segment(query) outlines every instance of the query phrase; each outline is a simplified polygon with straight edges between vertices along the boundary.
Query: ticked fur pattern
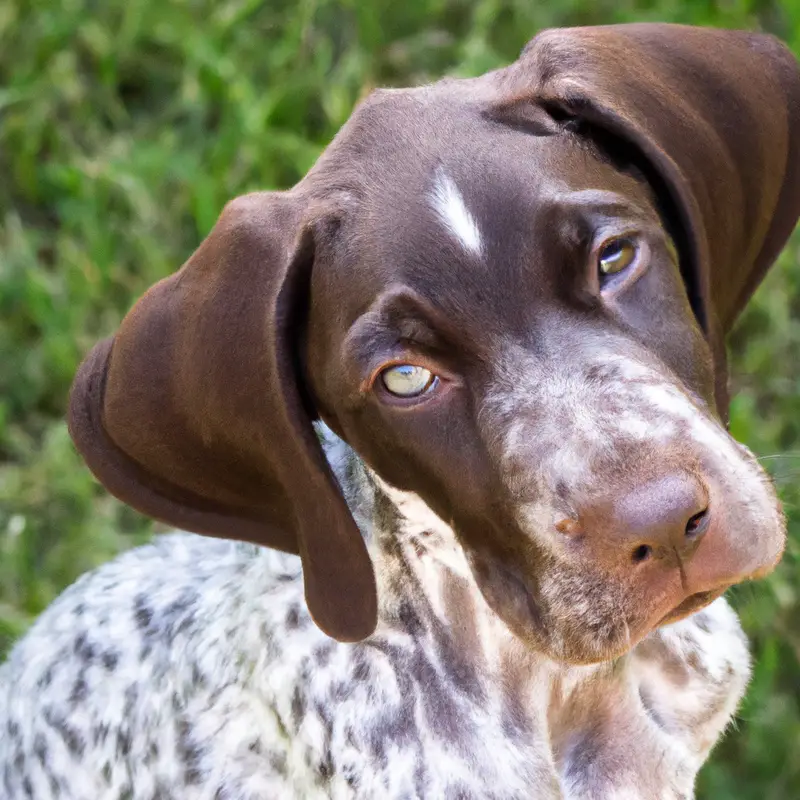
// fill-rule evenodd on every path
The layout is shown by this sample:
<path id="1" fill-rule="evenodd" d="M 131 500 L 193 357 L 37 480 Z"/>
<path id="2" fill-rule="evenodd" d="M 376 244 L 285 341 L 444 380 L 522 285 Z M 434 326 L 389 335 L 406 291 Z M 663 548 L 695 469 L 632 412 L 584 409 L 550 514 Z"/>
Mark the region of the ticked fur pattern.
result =
<path id="1" fill-rule="evenodd" d="M 41 617 L 0 669 L 0 795 L 8 800 L 223 800 L 385 798 L 624 800 L 685 800 L 692 797 L 695 774 L 732 717 L 750 674 L 748 648 L 736 617 L 723 598 L 683 622 L 658 629 L 622 658 L 595 666 L 568 667 L 526 650 L 484 602 L 451 530 L 416 498 L 386 487 L 343 442 L 321 427 L 328 456 L 369 546 L 376 568 L 381 609 L 378 631 L 360 644 L 342 644 L 327 637 L 314 625 L 305 607 L 299 558 L 270 550 L 181 533 L 160 537 L 79 579 Z"/>

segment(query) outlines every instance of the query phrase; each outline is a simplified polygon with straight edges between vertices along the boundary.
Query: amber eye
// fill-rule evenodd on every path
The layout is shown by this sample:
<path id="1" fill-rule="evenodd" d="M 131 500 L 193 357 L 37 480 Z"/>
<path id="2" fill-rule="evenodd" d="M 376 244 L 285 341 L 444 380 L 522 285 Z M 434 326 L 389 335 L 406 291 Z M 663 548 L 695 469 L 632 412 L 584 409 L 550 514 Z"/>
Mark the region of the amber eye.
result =
<path id="1" fill-rule="evenodd" d="M 410 398 L 417 397 L 431 390 L 438 383 L 438 378 L 429 370 L 422 367 L 410 364 L 401 364 L 384 369 L 380 376 L 384 387 L 390 394 L 403 398 Z"/>
<path id="2" fill-rule="evenodd" d="M 598 269 L 602 276 L 609 276 L 622 272 L 635 261 L 638 250 L 636 244 L 629 238 L 617 238 L 609 241 L 602 245 L 598 253 Z"/>

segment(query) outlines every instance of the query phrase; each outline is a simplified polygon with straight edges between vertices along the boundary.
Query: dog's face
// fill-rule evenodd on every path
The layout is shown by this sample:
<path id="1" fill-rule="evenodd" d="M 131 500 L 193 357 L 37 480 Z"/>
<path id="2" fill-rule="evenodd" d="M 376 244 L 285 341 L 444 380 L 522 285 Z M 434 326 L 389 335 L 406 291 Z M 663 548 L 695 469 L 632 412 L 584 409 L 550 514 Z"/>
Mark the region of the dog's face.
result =
<path id="1" fill-rule="evenodd" d="M 514 64 L 476 79 L 444 81 L 421 89 L 377 93 L 359 108 L 304 180 L 290 191 L 249 194 L 228 204 L 214 229 L 181 270 L 150 289 L 125 318 L 116 336 L 96 346 L 77 374 L 70 401 L 70 432 L 88 464 L 108 489 L 138 510 L 186 530 L 244 540 L 301 554 L 308 609 L 322 629 L 344 642 L 364 639 L 377 625 L 377 589 L 369 553 L 312 428 L 315 418 L 325 419 L 387 484 L 416 495 L 455 531 L 488 604 L 531 646 L 559 660 L 585 663 L 618 655 L 659 624 L 694 611 L 730 585 L 769 571 L 783 550 L 783 523 L 770 484 L 750 455 L 727 435 L 717 416 L 727 405 L 723 337 L 786 241 L 800 214 L 800 73 L 791 53 L 769 36 L 655 24 L 543 31 Z"/>
<path id="2" fill-rule="evenodd" d="M 388 484 L 415 493 L 455 531 L 486 600 L 519 637 L 559 661 L 590 662 L 618 656 L 658 625 L 698 610 L 734 583 L 768 572 L 780 558 L 785 534 L 777 501 L 765 474 L 749 453 L 731 439 L 715 414 L 713 359 L 687 295 L 675 251 L 648 183 L 569 131 L 505 129 L 464 109 L 456 116 L 471 133 L 454 149 L 407 137 L 388 154 L 381 146 L 356 165 L 365 189 L 338 221 L 333 235 L 319 238 L 308 325 L 307 371 L 319 412 Z M 416 133 L 445 128 L 443 119 L 425 120 L 425 104 L 396 94 L 362 110 L 374 126 L 416 106 Z"/>

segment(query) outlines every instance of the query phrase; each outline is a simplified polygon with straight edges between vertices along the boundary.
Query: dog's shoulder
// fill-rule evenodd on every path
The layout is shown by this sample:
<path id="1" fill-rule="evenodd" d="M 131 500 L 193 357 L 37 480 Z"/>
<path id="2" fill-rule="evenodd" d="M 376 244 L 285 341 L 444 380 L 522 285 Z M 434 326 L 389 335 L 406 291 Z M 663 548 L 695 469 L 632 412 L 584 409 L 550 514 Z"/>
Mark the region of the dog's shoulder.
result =
<path id="1" fill-rule="evenodd" d="M 325 638 L 313 625 L 303 604 L 299 558 L 242 544 L 174 533 L 131 551 L 79 579 L 43 613 L 0 670 L 0 780 L 7 797 L 25 796 L 28 786 L 36 797 L 106 796 L 110 790 L 122 792 L 134 781 L 152 782 L 155 797 L 160 786 L 192 786 L 226 758 L 255 761 L 258 754 L 280 766 L 286 758 L 273 744 L 285 739 L 284 724 L 273 698 L 288 696 L 299 677 L 294 667 Z M 237 774 L 258 776 L 258 789 L 269 792 L 275 771 L 259 770 L 239 764 Z M 290 718 L 291 706 L 282 711 Z"/>
<path id="2" fill-rule="evenodd" d="M 37 675 L 47 688 L 48 668 L 74 662 L 86 667 L 101 664 L 110 676 L 129 660 L 140 662 L 155 661 L 177 646 L 187 655 L 190 648 L 202 652 L 202 641 L 231 638 L 231 631 L 239 627 L 248 605 L 261 602 L 264 596 L 273 595 L 281 601 L 267 606 L 275 611 L 301 596 L 301 576 L 298 558 L 237 543 L 210 539 L 191 534 L 176 533 L 156 538 L 152 543 L 127 552 L 80 578 L 47 608 L 9 657 L 10 668 L 25 662 L 27 675 Z"/>

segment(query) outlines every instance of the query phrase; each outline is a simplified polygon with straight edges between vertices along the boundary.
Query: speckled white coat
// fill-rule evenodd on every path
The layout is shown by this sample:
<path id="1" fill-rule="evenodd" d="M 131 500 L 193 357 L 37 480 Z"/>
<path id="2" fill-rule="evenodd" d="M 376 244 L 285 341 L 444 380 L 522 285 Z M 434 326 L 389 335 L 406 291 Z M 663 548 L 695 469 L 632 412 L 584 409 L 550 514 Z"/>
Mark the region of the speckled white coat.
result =
<path id="1" fill-rule="evenodd" d="M 65 798 L 100 800 L 254 800 L 264 798 L 412 798 L 666 800 L 692 797 L 695 774 L 733 714 L 747 681 L 750 659 L 737 619 L 723 599 L 683 622 L 656 631 L 626 656 L 612 663 L 580 668 L 558 665 L 524 649 L 487 607 L 448 528 L 415 499 L 389 491 L 365 471 L 351 450 L 328 435 L 328 450 L 375 559 L 382 603 L 379 630 L 362 644 L 340 644 L 316 629 L 304 605 L 299 558 L 253 547 L 184 534 L 165 536 L 83 577 L 47 610 L 0 669 L 0 791 L 7 800 Z"/>

